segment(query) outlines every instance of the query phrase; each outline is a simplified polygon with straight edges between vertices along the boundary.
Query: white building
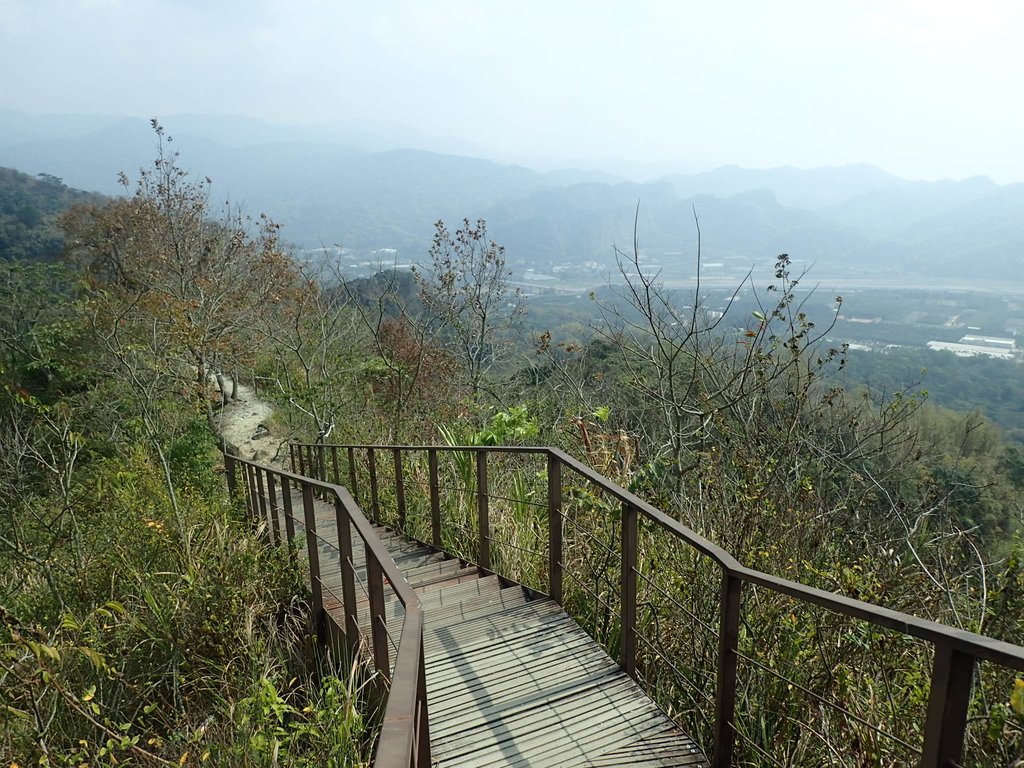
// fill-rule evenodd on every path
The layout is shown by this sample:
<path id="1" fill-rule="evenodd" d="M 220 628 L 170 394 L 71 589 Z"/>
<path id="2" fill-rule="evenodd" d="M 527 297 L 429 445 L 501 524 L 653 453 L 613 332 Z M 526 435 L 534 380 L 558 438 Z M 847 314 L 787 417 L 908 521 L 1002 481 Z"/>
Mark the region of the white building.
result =
<path id="1" fill-rule="evenodd" d="M 1011 360 L 1015 359 L 1015 350 L 999 346 L 993 346 L 985 344 L 964 343 L 962 339 L 961 342 L 955 342 L 930 341 L 926 343 L 929 349 L 950 351 L 961 357 L 967 357 L 986 356 L 999 359 Z"/>

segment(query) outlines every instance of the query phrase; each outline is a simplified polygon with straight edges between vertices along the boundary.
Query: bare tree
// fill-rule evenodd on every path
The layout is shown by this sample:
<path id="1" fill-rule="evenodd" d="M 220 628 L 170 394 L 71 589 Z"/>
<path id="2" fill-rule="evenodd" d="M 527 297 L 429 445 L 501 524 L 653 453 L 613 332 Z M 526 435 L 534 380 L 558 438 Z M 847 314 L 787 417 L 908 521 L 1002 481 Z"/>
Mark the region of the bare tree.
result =
<path id="1" fill-rule="evenodd" d="M 261 334 L 272 343 L 276 368 L 277 388 L 290 404 L 309 419 L 314 429 L 317 443 L 326 440 L 334 431 L 340 419 L 358 408 L 358 388 L 354 381 L 359 372 L 358 352 L 365 345 L 365 334 L 339 283 L 339 275 L 328 264 L 316 268 L 309 266 L 301 267 L 288 285 L 281 286 L 279 312 L 265 316 L 259 327 Z"/>
<path id="2" fill-rule="evenodd" d="M 463 366 L 470 391 L 475 398 L 480 392 L 491 369 L 502 357 L 502 346 L 517 326 L 524 310 L 522 291 L 510 285 L 511 272 L 506 265 L 504 248 L 488 238 L 485 221 L 481 219 L 474 225 L 467 219 L 452 235 L 443 221 L 436 222 L 434 238 L 429 252 L 430 264 L 419 276 L 420 297 L 426 311 L 432 315 L 440 327 L 440 337 Z"/>
<path id="3" fill-rule="evenodd" d="M 387 415 L 386 439 L 401 440 L 406 437 L 421 440 L 440 423 L 453 419 L 453 406 L 460 400 L 457 364 L 440 340 L 441 323 L 439 317 L 425 309 L 414 294 L 416 282 L 394 268 L 382 268 L 369 280 L 346 282 L 345 289 L 351 304 L 368 334 L 369 350 L 373 356 L 375 370 L 367 371 L 367 379 L 377 404 Z"/>
<path id="4" fill-rule="evenodd" d="M 278 286 L 290 280 L 294 264 L 278 245 L 277 226 L 264 216 L 254 222 L 226 203 L 219 212 L 210 201 L 210 179 L 194 180 L 177 163 L 177 154 L 169 150 L 170 139 L 154 120 L 158 154 L 151 167 L 142 170 L 134 187 L 123 173 L 120 181 L 130 196 L 101 206 L 77 206 L 61 219 L 68 237 L 70 254 L 85 265 L 95 304 L 108 307 L 107 320 L 115 318 L 123 325 L 140 319 L 146 323 L 146 337 L 161 336 L 177 360 L 168 360 L 170 372 L 199 384 L 202 392 L 213 366 L 242 358 L 251 351 L 254 338 L 251 330 L 260 314 L 272 310 L 278 299 Z"/>

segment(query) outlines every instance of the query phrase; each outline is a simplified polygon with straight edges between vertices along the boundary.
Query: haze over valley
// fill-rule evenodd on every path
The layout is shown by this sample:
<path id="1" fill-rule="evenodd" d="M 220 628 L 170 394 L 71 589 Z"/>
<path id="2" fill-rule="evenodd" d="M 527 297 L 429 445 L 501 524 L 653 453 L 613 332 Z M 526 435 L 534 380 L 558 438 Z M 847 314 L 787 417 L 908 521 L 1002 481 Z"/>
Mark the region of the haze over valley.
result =
<path id="1" fill-rule="evenodd" d="M 541 171 L 453 153 L 460 145 L 397 126 L 349 124 L 288 126 L 247 118 L 174 115 L 160 118 L 185 166 L 212 180 L 213 196 L 241 205 L 250 213 L 266 212 L 283 227 L 283 237 L 302 250 L 326 248 L 357 273 L 382 263 L 412 264 L 424 258 L 436 220 L 486 219 L 492 236 L 506 246 L 508 262 L 519 281 L 536 288 L 581 290 L 602 284 L 614 263 L 613 246 L 632 247 L 635 220 L 644 266 L 670 283 L 687 284 L 696 272 L 696 218 L 700 224 L 705 278 L 729 283 L 784 251 L 814 279 L 835 286 L 917 286 L 1022 288 L 1019 266 L 1024 249 L 1024 184 L 999 184 L 980 176 L 961 180 L 907 181 L 868 164 L 837 167 L 749 169 L 729 165 L 694 174 L 648 172 L 625 178 L 596 167 Z M 117 182 L 119 172 L 131 173 L 150 162 L 155 141 L 147 119 L 69 115 L 44 117 L 0 110 L 0 164 L 31 174 L 51 174 L 72 187 L 109 194 L 123 193 Z"/>

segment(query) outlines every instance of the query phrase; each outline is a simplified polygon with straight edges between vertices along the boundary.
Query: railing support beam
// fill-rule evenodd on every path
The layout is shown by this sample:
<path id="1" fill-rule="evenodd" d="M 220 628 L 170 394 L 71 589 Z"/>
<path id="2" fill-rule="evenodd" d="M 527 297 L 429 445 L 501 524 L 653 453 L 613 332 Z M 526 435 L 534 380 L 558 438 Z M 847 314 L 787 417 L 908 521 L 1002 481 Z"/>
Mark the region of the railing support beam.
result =
<path id="1" fill-rule="evenodd" d="M 255 478 L 256 468 L 249 464 L 246 464 L 246 489 L 247 493 L 246 508 L 250 523 L 255 526 L 257 515 L 257 498 L 255 490 Z"/>
<path id="2" fill-rule="evenodd" d="M 325 638 L 325 620 L 318 543 L 316 532 L 316 526 L 313 487 L 309 482 L 302 482 L 302 495 L 307 545 L 307 556 L 310 572 L 310 584 L 312 596 L 312 615 L 314 632 L 322 642 Z"/>
<path id="3" fill-rule="evenodd" d="M 294 564 L 297 557 L 296 548 L 294 544 L 295 536 L 295 526 L 294 522 L 292 489 L 291 484 L 287 479 L 282 478 L 281 495 L 282 493 L 282 503 L 285 521 L 285 529 L 289 552 L 289 556 Z"/>
<path id="4" fill-rule="evenodd" d="M 563 601 L 563 523 L 561 513 L 561 462 L 552 452 L 547 455 L 547 489 L 549 540 L 549 584 L 550 596 L 557 604 L 562 605 Z"/>
<path id="5" fill-rule="evenodd" d="M 723 570 L 721 589 L 717 687 L 716 685 L 713 762 L 714 768 L 732 768 L 735 739 L 735 729 L 734 725 L 738 660 L 738 646 L 742 589 L 742 580 Z"/>
<path id="6" fill-rule="evenodd" d="M 355 578 L 351 530 L 351 521 L 341 499 L 336 499 L 335 504 L 336 522 L 340 559 L 342 582 L 342 592 L 344 619 L 344 630 L 348 647 L 352 650 L 359 648 L 359 629 L 357 609 Z"/>
<path id="7" fill-rule="evenodd" d="M 393 449 L 393 458 L 395 478 L 396 505 L 397 509 L 399 530 L 405 533 L 406 527 L 406 514 L 405 487 L 402 456 L 401 449 L 397 447 Z"/>
<path id="8" fill-rule="evenodd" d="M 418 735 L 418 741 L 416 749 L 416 766 L 431 767 L 430 742 L 430 732 L 428 711 L 427 692 L 425 673 L 425 661 L 424 652 L 421 645 L 419 664 L 419 673 L 417 681 L 417 718 L 415 730 Z"/>
<path id="9" fill-rule="evenodd" d="M 959 762 L 962 756 L 968 712 L 973 681 L 975 661 L 973 657 L 944 645 L 938 645 L 935 650 L 921 764 L 922 768 L 945 768 Z"/>
<path id="10" fill-rule="evenodd" d="M 355 449 L 351 446 L 347 448 L 347 454 L 349 469 L 350 492 L 357 504 L 359 504 L 359 496 L 357 484 L 357 472 L 355 456 Z"/>
<path id="11" fill-rule="evenodd" d="M 623 671 L 636 680 L 637 618 L 637 569 L 638 547 L 638 511 L 632 504 L 624 503 L 622 507 L 621 522 L 621 607 L 620 626 L 620 665 Z"/>
<path id="12" fill-rule="evenodd" d="M 484 449 L 476 452 L 477 507 L 479 536 L 479 566 L 488 572 L 491 566 L 490 549 L 490 542 L 491 536 L 489 520 L 489 503 L 487 465 L 487 453 Z"/>
<path id="13" fill-rule="evenodd" d="M 272 538 L 276 546 L 281 544 L 280 518 L 275 479 L 273 474 L 268 472 L 266 476 L 266 480 L 269 514 L 270 514 Z"/>
<path id="14" fill-rule="evenodd" d="M 386 682 L 390 683 L 391 679 L 390 658 L 386 622 L 384 596 L 383 573 L 381 566 L 371 548 L 367 544 L 365 552 L 367 571 L 367 586 L 369 595 L 372 647 L 375 669 Z"/>
<path id="15" fill-rule="evenodd" d="M 225 473 L 229 497 L 233 501 L 235 501 L 237 492 L 236 463 L 234 457 L 225 452 L 223 455 L 224 459 Z"/>
<path id="16" fill-rule="evenodd" d="M 428 465 L 431 520 L 431 530 L 432 542 L 435 547 L 442 548 L 439 491 L 438 458 L 436 449 L 432 448 L 428 450 Z"/>
<path id="17" fill-rule="evenodd" d="M 367 456 L 370 486 L 371 496 L 371 508 L 373 521 L 380 524 L 381 522 L 379 503 L 379 493 L 375 452 L 374 448 L 367 448 Z"/>
<path id="18" fill-rule="evenodd" d="M 338 450 L 337 446 L 331 445 L 331 454 L 333 474 L 333 482 L 337 485 L 341 485 L 341 479 L 339 469 Z"/>

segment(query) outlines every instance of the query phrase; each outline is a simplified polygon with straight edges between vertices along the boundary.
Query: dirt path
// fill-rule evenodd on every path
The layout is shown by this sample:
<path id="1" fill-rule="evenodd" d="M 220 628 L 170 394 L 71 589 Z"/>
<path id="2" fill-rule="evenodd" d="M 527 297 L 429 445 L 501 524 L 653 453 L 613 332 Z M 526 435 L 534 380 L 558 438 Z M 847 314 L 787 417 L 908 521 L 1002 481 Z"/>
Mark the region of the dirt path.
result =
<path id="1" fill-rule="evenodd" d="M 239 383 L 237 389 L 237 398 L 215 412 L 214 419 L 215 428 L 230 450 L 241 458 L 254 460 L 263 463 L 275 463 L 285 441 L 274 436 L 268 429 L 273 410 L 269 403 L 259 398 L 249 386 Z M 225 375 L 226 386 L 230 388 L 231 380 Z"/>

